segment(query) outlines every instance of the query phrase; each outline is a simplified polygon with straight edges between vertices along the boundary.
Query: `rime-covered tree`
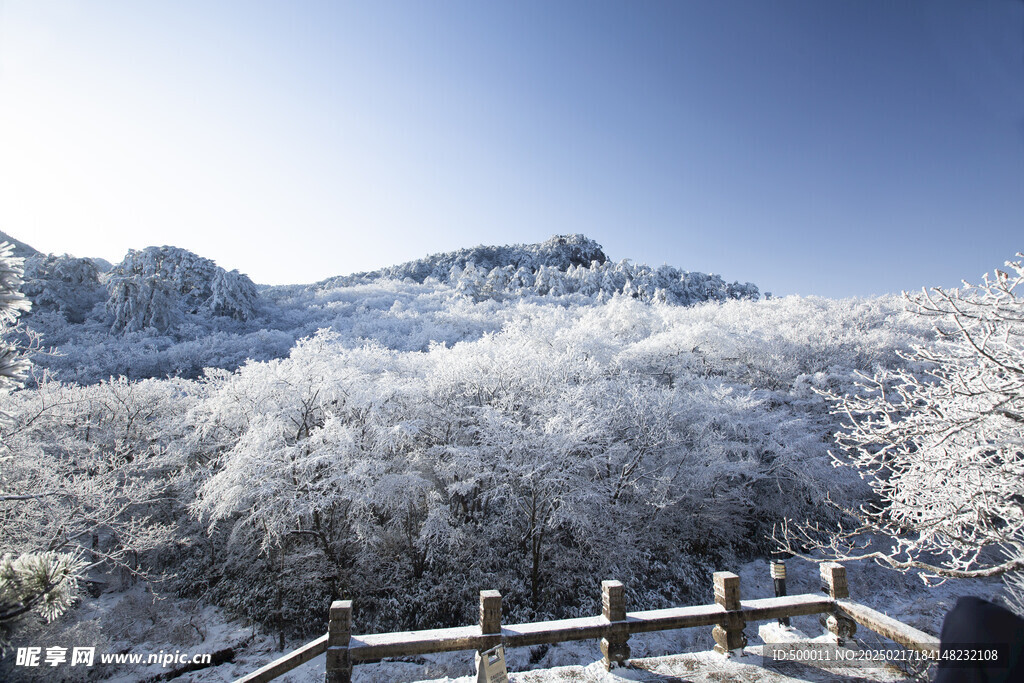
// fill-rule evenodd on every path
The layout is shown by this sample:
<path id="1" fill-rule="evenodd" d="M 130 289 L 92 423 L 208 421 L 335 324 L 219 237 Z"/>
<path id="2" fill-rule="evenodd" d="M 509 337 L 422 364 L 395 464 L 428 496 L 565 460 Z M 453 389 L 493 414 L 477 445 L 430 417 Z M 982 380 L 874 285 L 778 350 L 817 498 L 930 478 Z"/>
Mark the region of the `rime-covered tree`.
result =
<path id="1" fill-rule="evenodd" d="M 957 289 L 936 288 L 906 297 L 912 312 L 935 323 L 936 342 L 917 346 L 905 356 L 906 368 L 880 371 L 863 381 L 859 391 L 831 396 L 835 412 L 845 418 L 845 427 L 836 433 L 837 462 L 855 468 L 870 480 L 877 502 L 848 512 L 852 524 L 838 534 L 811 527 L 790 530 L 790 550 L 799 542 L 842 558 L 869 558 L 899 570 L 921 569 L 927 577 L 963 578 L 1002 575 L 1024 569 L 1024 295 L 1024 268 L 1021 261 L 1012 261 L 979 284 Z M 888 546 L 873 550 L 864 546 L 864 534 L 889 538 Z"/>
<path id="2" fill-rule="evenodd" d="M 68 323 L 82 323 L 97 304 L 106 299 L 107 294 L 99 279 L 99 269 L 92 259 L 67 256 L 39 255 L 28 259 L 25 265 L 23 292 L 31 300 L 33 311 L 53 311 L 59 313 Z"/>
<path id="3" fill-rule="evenodd" d="M 258 294 L 254 284 L 245 276 L 236 271 L 226 272 L 212 261 L 180 248 L 164 246 L 147 248 L 141 251 L 131 250 L 122 262 L 112 270 L 107 281 L 109 296 L 107 308 L 113 320 L 112 330 L 129 332 L 151 328 L 159 332 L 165 332 L 189 316 L 224 316 L 244 321 L 256 314 L 258 306 Z"/>
<path id="4" fill-rule="evenodd" d="M 18 347 L 5 338 L 16 324 L 20 313 L 30 310 L 30 303 L 21 291 L 23 268 L 23 259 L 12 256 L 13 245 L 4 241 L 0 246 L 0 391 L 5 392 L 22 384 L 29 369 L 28 361 Z"/>

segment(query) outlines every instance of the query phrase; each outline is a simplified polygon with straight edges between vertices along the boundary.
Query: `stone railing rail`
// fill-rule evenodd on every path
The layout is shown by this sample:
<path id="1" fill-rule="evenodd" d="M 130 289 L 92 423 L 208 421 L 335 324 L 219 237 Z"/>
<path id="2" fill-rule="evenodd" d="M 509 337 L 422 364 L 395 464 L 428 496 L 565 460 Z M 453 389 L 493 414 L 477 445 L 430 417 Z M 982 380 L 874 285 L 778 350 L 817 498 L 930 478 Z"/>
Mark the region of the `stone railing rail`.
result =
<path id="1" fill-rule="evenodd" d="M 715 604 L 632 612 L 626 612 L 623 585 L 617 581 L 602 581 L 602 612 L 601 616 L 509 625 L 501 625 L 501 595 L 496 591 L 480 591 L 480 624 L 471 626 L 406 632 L 358 635 L 351 634 L 352 602 L 348 599 L 331 604 L 328 633 L 242 678 L 235 683 L 260 683 L 271 680 L 326 652 L 326 683 L 350 683 L 353 664 L 395 657 L 464 650 L 484 651 L 500 644 L 507 648 L 581 640 L 599 640 L 606 667 L 611 668 L 629 659 L 628 637 L 635 633 L 714 625 L 715 650 L 724 654 L 747 645 L 743 630 L 746 623 L 814 614 L 827 614 L 826 626 L 841 644 L 853 634 L 858 624 L 908 648 L 937 654 L 940 640 L 850 599 L 844 566 L 834 563 L 820 564 L 824 595 L 806 594 L 749 600 L 740 600 L 738 575 L 722 571 L 713 574 Z"/>

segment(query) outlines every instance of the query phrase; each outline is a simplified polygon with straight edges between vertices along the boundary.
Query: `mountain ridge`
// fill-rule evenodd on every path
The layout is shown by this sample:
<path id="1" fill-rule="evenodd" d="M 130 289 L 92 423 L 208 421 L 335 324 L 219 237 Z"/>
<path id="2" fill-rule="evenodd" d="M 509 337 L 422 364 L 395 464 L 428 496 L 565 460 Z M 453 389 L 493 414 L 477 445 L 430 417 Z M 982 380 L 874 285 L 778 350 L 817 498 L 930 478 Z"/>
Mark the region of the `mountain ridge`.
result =
<path id="1" fill-rule="evenodd" d="M 573 266 L 589 266 L 593 261 L 603 264 L 609 261 L 600 244 L 582 234 L 564 235 L 554 235 L 546 241 L 538 243 L 505 245 L 484 245 L 431 254 L 422 258 L 378 269 L 327 278 L 313 285 L 320 288 L 343 286 L 385 278 L 402 280 L 409 278 L 422 284 L 429 276 L 444 282 L 454 268 L 464 269 L 469 263 L 488 271 L 496 267 L 529 268 L 535 272 L 541 265 L 566 270 Z"/>
<path id="2" fill-rule="evenodd" d="M 184 249 L 167 246 L 130 250 L 122 262 L 108 270 L 96 259 L 36 254 L 26 259 L 23 290 L 33 307 L 23 318 L 25 325 L 58 351 L 57 356 L 41 356 L 33 362 L 69 381 L 89 383 L 120 374 L 132 378 L 173 376 L 198 377 L 207 367 L 232 370 L 249 361 L 286 357 L 297 341 L 329 328 L 356 345 L 372 342 L 395 350 L 425 350 L 437 343 L 451 345 L 497 331 L 518 304 L 560 308 L 597 307 L 617 298 L 674 306 L 760 297 L 759 289 L 751 283 L 727 282 L 717 275 L 610 260 L 597 242 L 582 235 L 556 235 L 542 243 L 501 246 L 480 246 L 437 254 L 382 269 L 300 285 L 256 286 L 248 277 Z"/>
<path id="3" fill-rule="evenodd" d="M 0 230 L 0 242 L 8 241 L 14 246 L 13 253 L 15 257 L 25 258 L 42 255 L 40 251 L 4 232 Z"/>

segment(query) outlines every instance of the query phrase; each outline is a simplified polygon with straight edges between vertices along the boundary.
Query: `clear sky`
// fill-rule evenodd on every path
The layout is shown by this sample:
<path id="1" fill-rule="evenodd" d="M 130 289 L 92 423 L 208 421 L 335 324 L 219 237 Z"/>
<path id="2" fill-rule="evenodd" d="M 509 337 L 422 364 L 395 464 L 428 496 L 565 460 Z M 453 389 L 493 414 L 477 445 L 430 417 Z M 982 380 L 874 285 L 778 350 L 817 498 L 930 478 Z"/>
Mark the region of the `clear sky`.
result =
<path id="1" fill-rule="evenodd" d="M 865 295 L 977 279 L 1024 248 L 1024 6 L 1019 0 L 895 1 L 477 1 L 437 0 L 340 2 L 0 0 L 0 229 L 44 251 L 120 260 L 129 248 L 168 244 L 184 247 L 266 284 L 297 283 L 383 266 L 465 246 L 542 241 L 555 233 L 583 233 L 601 243 L 610 257 L 721 274 L 780 294 Z"/>

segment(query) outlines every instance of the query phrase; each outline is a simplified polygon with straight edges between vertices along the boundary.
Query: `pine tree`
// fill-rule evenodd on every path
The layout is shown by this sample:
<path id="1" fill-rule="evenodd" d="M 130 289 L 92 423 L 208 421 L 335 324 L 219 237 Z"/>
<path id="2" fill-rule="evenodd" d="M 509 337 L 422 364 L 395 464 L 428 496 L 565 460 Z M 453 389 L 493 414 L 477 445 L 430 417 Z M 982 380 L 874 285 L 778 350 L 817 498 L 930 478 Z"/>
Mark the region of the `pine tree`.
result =
<path id="1" fill-rule="evenodd" d="M 0 246 L 0 391 L 6 391 L 21 385 L 28 371 L 28 362 L 17 346 L 2 338 L 16 325 L 19 314 L 30 309 L 30 303 L 21 292 L 23 259 L 13 256 L 13 245 L 4 241 Z"/>

